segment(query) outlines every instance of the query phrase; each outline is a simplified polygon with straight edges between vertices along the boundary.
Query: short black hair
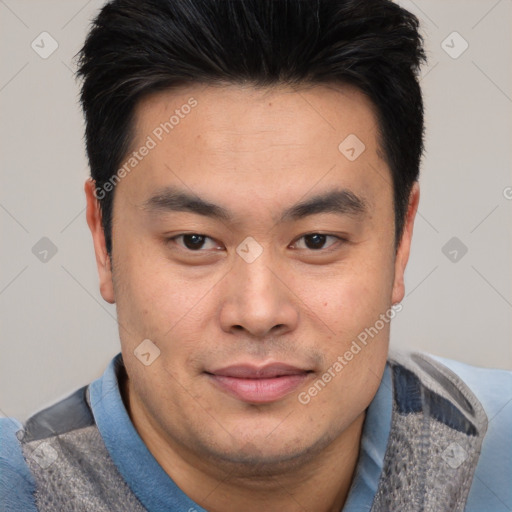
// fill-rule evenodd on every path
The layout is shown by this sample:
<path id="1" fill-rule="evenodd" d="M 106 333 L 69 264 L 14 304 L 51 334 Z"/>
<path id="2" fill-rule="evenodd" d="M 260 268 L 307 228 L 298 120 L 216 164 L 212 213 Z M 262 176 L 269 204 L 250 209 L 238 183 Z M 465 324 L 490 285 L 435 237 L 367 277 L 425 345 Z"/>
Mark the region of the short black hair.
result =
<path id="1" fill-rule="evenodd" d="M 424 137 L 423 103 L 418 77 L 420 65 L 426 60 L 418 19 L 411 13 L 388 0 L 112 0 L 105 5 L 94 20 L 83 47 L 80 51 L 78 75 L 82 79 L 81 102 L 86 122 L 86 146 L 92 178 L 100 189 L 114 176 L 129 150 L 133 139 L 134 110 L 139 100 L 151 93 L 187 84 L 248 84 L 256 87 L 347 84 L 355 86 L 367 96 L 376 108 L 380 145 L 393 179 L 396 247 L 402 236 L 411 188 L 418 177 Z M 112 213 L 114 193 L 114 189 L 99 196 L 108 255 L 112 255 Z"/>

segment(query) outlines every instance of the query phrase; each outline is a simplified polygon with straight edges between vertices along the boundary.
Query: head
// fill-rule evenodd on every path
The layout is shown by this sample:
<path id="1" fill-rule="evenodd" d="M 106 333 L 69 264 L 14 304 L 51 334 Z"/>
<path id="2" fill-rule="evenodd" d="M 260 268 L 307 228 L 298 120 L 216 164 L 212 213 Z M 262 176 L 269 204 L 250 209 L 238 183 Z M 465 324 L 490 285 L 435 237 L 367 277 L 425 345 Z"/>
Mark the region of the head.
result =
<path id="1" fill-rule="evenodd" d="M 313 456 L 351 428 L 373 398 L 383 372 L 388 348 L 391 307 L 404 297 L 403 279 L 419 195 L 417 182 L 423 145 L 423 106 L 416 72 L 424 58 L 416 17 L 387 0 L 309 1 L 122 0 L 108 3 L 96 18 L 80 55 L 81 99 L 86 118 L 86 140 L 92 178 L 86 185 L 89 225 L 93 234 L 102 295 L 106 301 L 117 304 L 121 345 L 134 407 L 172 447 L 197 457 L 243 466 L 259 461 L 280 465 Z M 284 377 L 278 388 L 252 391 L 228 372 L 254 371 L 275 363 L 272 371 Z M 133 354 L 146 338 L 160 355 L 146 366 Z"/>

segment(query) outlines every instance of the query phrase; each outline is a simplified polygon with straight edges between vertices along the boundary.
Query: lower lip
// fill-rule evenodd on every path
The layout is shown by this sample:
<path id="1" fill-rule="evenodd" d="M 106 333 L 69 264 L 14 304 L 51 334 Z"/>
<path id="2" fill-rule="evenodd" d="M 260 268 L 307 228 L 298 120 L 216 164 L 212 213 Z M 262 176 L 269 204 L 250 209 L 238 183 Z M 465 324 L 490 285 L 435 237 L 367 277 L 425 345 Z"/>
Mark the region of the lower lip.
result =
<path id="1" fill-rule="evenodd" d="M 270 378 L 254 379 L 237 378 L 215 375 L 209 375 L 219 387 L 230 394 L 243 401 L 253 403 L 268 403 L 276 401 L 287 395 L 300 386 L 309 375 L 305 373 Z"/>

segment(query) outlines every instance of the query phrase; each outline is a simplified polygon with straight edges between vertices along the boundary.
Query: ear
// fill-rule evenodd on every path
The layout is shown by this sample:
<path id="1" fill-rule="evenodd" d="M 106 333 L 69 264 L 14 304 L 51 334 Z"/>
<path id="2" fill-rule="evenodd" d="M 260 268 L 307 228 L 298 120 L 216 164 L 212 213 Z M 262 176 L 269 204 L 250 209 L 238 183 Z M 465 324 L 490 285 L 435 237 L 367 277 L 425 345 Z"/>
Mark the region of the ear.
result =
<path id="1" fill-rule="evenodd" d="M 95 182 L 90 178 L 86 180 L 84 187 L 87 202 L 86 213 L 87 222 L 92 235 L 100 285 L 100 292 L 104 300 L 112 304 L 115 303 L 111 264 L 110 258 L 107 252 L 104 233 L 102 223 L 102 214 L 99 202 L 95 195 Z"/>
<path id="2" fill-rule="evenodd" d="M 392 293 L 392 303 L 396 304 L 403 300 L 405 293 L 404 276 L 405 270 L 409 257 L 413 231 L 414 222 L 418 208 L 420 192 L 418 182 L 415 182 L 411 190 L 404 228 L 402 236 L 395 259 L 395 266 L 394 281 Z"/>

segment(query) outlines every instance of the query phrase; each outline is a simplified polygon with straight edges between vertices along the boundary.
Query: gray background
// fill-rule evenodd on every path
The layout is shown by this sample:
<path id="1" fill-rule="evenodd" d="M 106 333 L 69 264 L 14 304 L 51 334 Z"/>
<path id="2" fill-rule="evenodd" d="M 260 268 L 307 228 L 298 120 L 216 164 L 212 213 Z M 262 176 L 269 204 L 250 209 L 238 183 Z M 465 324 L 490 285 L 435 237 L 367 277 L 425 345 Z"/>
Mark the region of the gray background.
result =
<path id="1" fill-rule="evenodd" d="M 62 397 L 100 375 L 111 357 L 120 350 L 114 308 L 103 301 L 99 293 L 92 242 L 85 220 L 83 183 L 89 173 L 83 145 L 83 123 L 77 100 L 78 86 L 73 77 L 74 57 L 83 41 L 89 22 L 103 2 L 0 0 L 0 109 L 1 170 L 0 207 L 1 243 L 0 264 L 1 357 L 0 362 L 0 414 L 25 419 L 28 414 Z M 511 0 L 415 1 L 399 2 L 420 17 L 430 61 L 422 74 L 427 126 L 426 150 L 420 183 L 422 191 L 410 263 L 406 275 L 407 290 L 402 309 L 392 324 L 392 346 L 418 349 L 481 366 L 512 369 L 512 196 L 511 151 L 512 115 Z M 45 60 L 31 47 L 32 40 L 45 52 L 51 48 L 49 38 L 40 43 L 44 30 L 58 42 L 58 48 Z M 58 252 L 44 256 L 42 236 L 51 240 Z M 466 41 L 469 46 L 460 56 Z"/>

